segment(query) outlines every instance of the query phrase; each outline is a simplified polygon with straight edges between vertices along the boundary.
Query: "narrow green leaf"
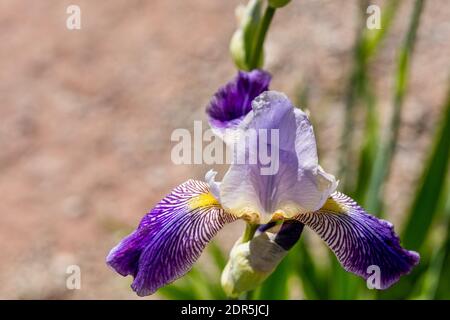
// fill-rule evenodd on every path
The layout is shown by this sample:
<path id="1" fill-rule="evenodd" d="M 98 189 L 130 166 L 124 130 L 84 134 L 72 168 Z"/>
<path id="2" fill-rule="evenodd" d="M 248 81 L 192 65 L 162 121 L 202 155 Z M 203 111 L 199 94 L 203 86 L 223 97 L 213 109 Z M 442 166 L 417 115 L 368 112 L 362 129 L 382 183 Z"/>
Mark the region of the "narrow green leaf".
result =
<path id="1" fill-rule="evenodd" d="M 406 91 L 410 62 L 415 43 L 417 31 L 419 26 L 421 14 L 423 10 L 424 0 L 416 0 L 414 6 L 412 15 L 406 36 L 403 43 L 398 56 L 396 76 L 396 81 L 393 106 L 393 112 L 388 130 L 388 134 L 387 138 L 378 151 L 370 181 L 366 204 L 366 208 L 369 212 L 381 214 L 382 200 L 382 187 L 384 182 L 389 174 L 390 169 L 397 145 L 401 114 L 403 107 L 403 103 Z"/>
<path id="2" fill-rule="evenodd" d="M 343 191 L 353 195 L 354 174 L 352 168 L 348 165 L 353 162 L 353 157 L 351 147 L 353 143 L 354 119 L 354 108 L 360 99 L 366 100 L 369 77 L 369 73 L 368 69 L 370 60 L 374 58 L 385 36 L 389 30 L 398 8 L 399 0 L 390 0 L 383 10 L 381 25 L 381 29 L 370 30 L 366 28 L 366 9 L 368 5 L 368 1 L 361 1 L 360 4 L 361 13 L 354 50 L 354 58 L 353 67 L 347 88 L 346 94 L 344 123 L 341 140 L 341 145 L 339 157 L 339 167 L 338 174 L 341 179 L 341 183 Z M 367 164 L 363 161 L 362 166 Z"/>
<path id="3" fill-rule="evenodd" d="M 396 285 L 385 292 L 379 293 L 379 298 L 396 299 L 404 298 L 414 291 L 416 284 L 430 266 L 430 255 L 428 251 L 421 250 L 429 233 L 433 231 L 431 227 L 433 220 L 441 213 L 439 209 L 440 199 L 448 196 L 445 192 L 445 178 L 448 173 L 449 168 L 450 146 L 450 104 L 450 87 L 444 107 L 442 121 L 441 125 L 434 138 L 434 143 L 428 160 L 423 170 L 422 177 L 411 205 L 409 214 L 401 237 L 403 245 L 406 248 L 418 251 L 421 255 L 421 260 L 418 266 L 407 276 L 402 278 Z M 444 265 L 449 266 L 450 261 L 444 260 Z M 442 276 L 447 280 L 446 276 Z M 418 285 L 426 285 L 422 283 Z"/>
<path id="4" fill-rule="evenodd" d="M 382 11 L 381 20 L 381 29 L 371 29 L 365 28 L 363 36 L 364 38 L 363 49 L 365 53 L 365 57 L 368 59 L 372 58 L 377 52 L 380 44 L 389 30 L 397 12 L 400 2 L 399 0 L 390 0 Z"/>
<path id="5" fill-rule="evenodd" d="M 450 187 L 445 195 L 447 197 L 446 208 L 445 207 L 447 228 L 446 235 L 446 239 L 443 244 L 441 252 L 442 256 L 441 259 L 442 259 L 438 277 L 436 281 L 436 287 L 433 298 L 436 299 L 450 299 L 450 199 L 449 195 Z"/>
<path id="6" fill-rule="evenodd" d="M 402 240 L 405 247 L 409 249 L 419 250 L 428 232 L 432 221 L 437 212 L 437 208 L 441 194 L 444 188 L 446 174 L 449 166 L 450 150 L 450 88 L 445 104 L 444 113 L 441 126 L 436 135 L 432 152 L 424 171 L 412 205 L 411 210 L 404 228 Z"/>
<path id="7" fill-rule="evenodd" d="M 366 177 L 370 177 L 373 167 L 379 143 L 379 126 L 377 114 L 375 97 L 370 88 L 370 84 L 366 80 L 364 92 L 364 99 L 367 106 L 365 124 L 365 128 L 362 145 L 360 150 L 358 166 L 356 187 L 353 193 L 355 200 L 361 204 L 365 204 L 365 199 L 369 185 L 369 179 Z"/>
<path id="8" fill-rule="evenodd" d="M 450 198 L 446 198 L 450 191 L 450 174 L 447 174 L 447 186 L 439 201 L 438 212 L 443 212 L 444 214 L 438 216 L 432 227 L 433 233 L 437 230 L 440 230 L 438 237 L 442 239 L 436 239 L 436 234 L 428 233 L 426 247 L 426 251 L 430 253 L 430 255 L 423 255 L 421 259 L 421 263 L 426 265 L 423 274 L 420 275 L 420 280 L 416 282 L 411 298 L 416 299 L 436 299 L 437 290 L 440 285 L 441 279 L 444 273 L 444 265 L 448 244 L 447 242 L 450 237 Z M 447 291 L 448 295 L 450 295 L 450 291 Z"/>

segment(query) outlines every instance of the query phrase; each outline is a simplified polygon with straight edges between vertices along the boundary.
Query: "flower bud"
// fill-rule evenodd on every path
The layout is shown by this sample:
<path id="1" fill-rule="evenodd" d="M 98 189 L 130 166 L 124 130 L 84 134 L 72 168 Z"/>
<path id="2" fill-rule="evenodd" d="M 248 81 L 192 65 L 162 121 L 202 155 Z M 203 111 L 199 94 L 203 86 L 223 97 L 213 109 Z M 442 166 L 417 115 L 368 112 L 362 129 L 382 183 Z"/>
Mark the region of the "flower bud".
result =
<path id="1" fill-rule="evenodd" d="M 274 8 L 280 8 L 288 4 L 291 0 L 268 0 L 269 5 Z"/>
<path id="2" fill-rule="evenodd" d="M 247 242 L 243 243 L 242 238 L 237 241 L 231 251 L 229 260 L 222 274 L 221 280 L 222 286 L 226 294 L 230 297 L 237 297 L 244 292 L 252 290 L 259 286 L 275 269 L 288 252 L 295 244 L 299 239 L 303 230 L 304 224 L 296 221 L 286 221 L 280 226 L 273 222 L 260 226 L 254 238 Z"/>
<path id="3" fill-rule="evenodd" d="M 241 6 L 237 8 L 236 13 L 238 19 L 239 25 L 238 29 L 234 33 L 230 42 L 230 52 L 234 62 L 239 69 L 246 70 L 250 69 L 249 65 L 252 54 L 252 51 L 258 30 L 259 24 L 261 19 L 262 1 L 260 0 L 250 0 L 246 7 Z"/>
<path id="4" fill-rule="evenodd" d="M 222 274 L 221 280 L 222 286 L 226 294 L 230 297 L 237 297 L 244 292 L 252 290 L 259 286 L 273 271 L 282 259 L 288 252 L 274 242 L 275 235 L 265 232 L 258 235 L 248 242 L 242 243 L 242 239 L 238 240 L 231 251 L 229 260 Z"/>
<path id="5" fill-rule="evenodd" d="M 244 37 L 242 29 L 238 29 L 234 33 L 230 42 L 230 52 L 234 62 L 237 67 L 242 70 L 247 70 L 249 69 L 247 65 L 247 53 L 245 48 L 245 44 Z"/>

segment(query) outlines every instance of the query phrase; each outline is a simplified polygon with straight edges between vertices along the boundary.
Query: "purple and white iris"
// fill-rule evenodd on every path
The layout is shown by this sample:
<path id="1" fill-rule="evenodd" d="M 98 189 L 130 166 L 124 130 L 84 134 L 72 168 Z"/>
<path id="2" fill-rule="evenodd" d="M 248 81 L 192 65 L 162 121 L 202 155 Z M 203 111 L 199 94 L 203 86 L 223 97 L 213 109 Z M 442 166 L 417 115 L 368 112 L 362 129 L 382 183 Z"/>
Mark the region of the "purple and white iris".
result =
<path id="1" fill-rule="evenodd" d="M 271 75 L 259 69 L 249 72 L 240 72 L 234 79 L 215 94 L 207 108 L 211 128 L 224 139 L 227 129 L 244 131 L 253 130 L 278 130 L 279 167 L 272 175 L 261 175 L 261 163 L 250 164 L 232 163 L 221 182 L 214 182 L 215 173 L 211 171 L 207 173 L 205 181 L 188 180 L 174 189 L 144 217 L 135 231 L 121 241 L 108 255 L 107 263 L 121 275 L 135 277 L 131 287 L 141 296 L 152 294 L 159 288 L 172 282 L 189 271 L 207 244 L 225 224 L 241 219 L 253 224 L 265 224 L 281 221 L 288 225 L 295 221 L 300 227 L 282 228 L 276 238 L 279 245 L 288 249 L 297 241 L 304 224 L 318 234 L 335 254 L 344 269 L 367 279 L 369 266 L 377 265 L 381 272 L 380 286 L 383 290 L 396 282 L 400 276 L 408 273 L 419 261 L 419 254 L 403 249 L 391 223 L 370 215 L 352 199 L 336 190 L 338 184 L 333 176 L 325 172 L 319 165 L 313 128 L 306 114 L 293 106 L 284 94 L 268 90 Z M 251 152 L 246 148 L 238 152 Z"/>

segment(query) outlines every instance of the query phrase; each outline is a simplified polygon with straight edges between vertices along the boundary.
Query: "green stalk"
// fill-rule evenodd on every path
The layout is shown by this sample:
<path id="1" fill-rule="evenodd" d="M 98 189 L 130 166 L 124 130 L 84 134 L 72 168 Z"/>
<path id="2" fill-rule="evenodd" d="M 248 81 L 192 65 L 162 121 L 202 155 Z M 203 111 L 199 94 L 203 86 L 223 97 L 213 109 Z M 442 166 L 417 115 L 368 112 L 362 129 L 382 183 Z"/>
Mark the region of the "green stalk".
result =
<path id="1" fill-rule="evenodd" d="M 426 246 L 426 240 L 430 237 L 430 233 L 435 232 L 433 226 L 433 222 L 436 218 L 441 216 L 443 211 L 440 206 L 441 200 L 448 198 L 448 191 L 445 190 L 445 178 L 450 166 L 450 128 L 450 85 L 449 87 L 447 97 L 444 105 L 440 122 L 439 128 L 433 138 L 433 144 L 431 149 L 427 151 L 430 155 L 423 169 L 421 178 L 419 182 L 404 225 L 403 232 L 401 232 L 402 245 L 406 248 L 417 251 L 421 254 L 421 261 L 411 274 L 404 278 L 395 286 L 391 289 L 383 292 L 379 292 L 378 296 L 383 298 L 394 299 L 404 298 L 411 293 L 423 274 L 427 271 L 430 266 L 430 258 Z M 449 239 L 446 260 L 443 265 L 450 266 L 450 239 Z M 450 270 L 449 266 L 442 269 L 448 273 L 440 278 L 450 279 L 450 273 L 444 270 Z M 444 280 L 439 280 L 440 284 Z"/>
<path id="2" fill-rule="evenodd" d="M 418 292 L 413 298 L 429 300 L 443 298 L 448 298 L 450 294 L 448 280 L 448 276 L 445 280 L 445 273 L 448 273 L 449 262 L 450 230 L 450 198 L 447 198 L 445 202 L 443 198 L 440 202 L 443 202 L 442 209 L 440 205 L 438 210 L 444 212 L 444 217 L 438 223 L 446 226 L 444 232 L 444 236 L 440 244 L 434 245 L 432 250 L 432 254 L 430 258 L 429 265 L 423 276 L 421 285 L 417 285 L 416 288 Z M 444 190 L 442 198 L 449 193 L 450 189 L 450 175 L 447 176 L 447 186 Z M 438 292 L 440 287 L 447 287 L 445 291 L 446 295 L 438 298 Z"/>
<path id="3" fill-rule="evenodd" d="M 258 225 L 257 224 L 253 224 L 247 223 L 246 226 L 246 228 L 242 237 L 242 243 L 244 243 L 250 241 L 253 237 L 258 227 Z"/>
<path id="4" fill-rule="evenodd" d="M 359 90 L 359 84 L 362 83 L 361 78 L 364 74 L 364 70 L 365 60 L 363 55 L 364 41 L 363 34 L 365 19 L 364 13 L 369 1 L 365 0 L 360 3 L 360 8 L 361 12 L 359 24 L 357 31 L 356 40 L 353 53 L 354 57 L 354 63 L 347 89 L 345 100 L 345 109 L 343 129 L 340 144 L 338 170 L 338 175 L 341 180 L 341 184 L 344 188 L 343 192 L 348 192 L 350 181 L 350 173 L 346 164 L 351 163 L 351 155 L 350 148 L 352 144 L 354 127 L 354 116 L 353 112 L 357 99 L 357 93 Z"/>
<path id="5" fill-rule="evenodd" d="M 244 231 L 244 233 L 242 237 L 241 243 L 245 243 L 251 241 L 253 238 L 257 230 L 259 225 L 255 224 L 252 224 L 247 222 L 246 227 Z M 241 299 L 248 300 L 252 300 L 254 295 L 254 291 L 243 292 L 242 295 L 238 298 Z M 233 300 L 236 298 L 232 298 L 228 298 Z"/>
<path id="6" fill-rule="evenodd" d="M 399 53 L 397 66 L 395 90 L 394 100 L 393 104 L 394 108 L 385 142 L 381 147 L 377 155 L 370 181 L 368 192 L 368 196 L 366 205 L 369 212 L 379 212 L 382 206 L 381 195 L 381 187 L 389 174 L 392 161 L 396 150 L 401 116 L 408 80 L 411 56 L 413 52 L 415 42 L 421 14 L 423 10 L 424 0 L 416 0 L 414 6 L 413 12 L 407 34 Z"/>
<path id="7" fill-rule="evenodd" d="M 381 19 L 381 29 L 368 30 L 368 29 L 365 30 L 364 39 L 365 37 L 364 46 L 364 50 L 368 58 L 372 57 L 376 53 L 380 43 L 381 43 L 391 26 L 397 12 L 400 2 L 399 0 L 390 0 L 386 6 L 382 11 L 383 13 Z"/>
<path id="8" fill-rule="evenodd" d="M 447 198 L 446 208 L 445 209 L 446 215 L 447 229 L 446 233 L 447 233 L 445 241 L 440 251 L 442 253 L 440 269 L 437 278 L 435 291 L 432 298 L 435 299 L 450 299 L 450 198 Z M 447 188 L 448 191 L 450 188 Z"/>
<path id="9" fill-rule="evenodd" d="M 437 213 L 439 198 L 443 191 L 445 183 L 445 176 L 448 171 L 450 164 L 449 160 L 450 154 L 450 89 L 449 89 L 444 107 L 442 123 L 434 141 L 434 145 L 424 171 L 412 205 L 410 214 L 408 216 L 402 238 L 405 247 L 415 250 L 419 250 L 426 237 L 433 218 Z"/>
<path id="10" fill-rule="evenodd" d="M 369 182 L 368 176 L 369 178 L 373 168 L 373 160 L 376 156 L 377 152 L 377 148 L 379 141 L 379 122 L 376 107 L 376 99 L 375 95 L 372 91 L 371 85 L 367 79 L 366 81 L 364 91 L 364 102 L 366 105 L 366 113 L 365 126 L 362 143 L 359 154 L 357 175 L 356 180 L 356 186 L 353 194 L 356 201 L 363 204 L 366 196 Z"/>
<path id="11" fill-rule="evenodd" d="M 344 192 L 352 194 L 354 190 L 359 190 L 359 184 L 355 187 L 352 186 L 354 181 L 352 167 L 348 165 L 353 162 L 351 147 L 353 143 L 354 117 L 354 109 L 357 102 L 361 99 L 368 101 L 369 99 L 374 100 L 374 99 L 367 97 L 369 83 L 368 69 L 370 60 L 374 57 L 381 43 L 391 26 L 398 8 L 400 1 L 396 0 L 390 0 L 383 10 L 381 25 L 381 29 L 369 30 L 365 27 L 366 18 L 365 11 L 368 5 L 368 1 L 361 1 L 361 16 L 356 40 L 354 50 L 354 64 L 347 88 L 345 107 L 344 124 L 341 139 L 341 144 L 339 158 L 338 176 L 344 179 L 340 181 Z M 375 120 L 374 117 L 366 116 L 369 121 Z M 367 175 L 364 175 L 364 179 L 367 179 Z M 361 179 L 358 175 L 355 179 Z M 359 155 L 360 160 L 363 155 Z M 374 101 L 369 102 L 374 104 Z M 363 166 L 368 164 L 364 163 Z"/>
<path id="12" fill-rule="evenodd" d="M 383 12 L 382 29 L 370 30 L 365 28 L 366 17 L 365 12 L 369 1 L 361 1 L 361 12 L 358 32 L 354 49 L 354 64 L 347 88 L 345 108 L 344 128 L 342 132 L 339 165 L 339 177 L 344 179 L 342 183 L 343 191 L 353 195 L 358 201 L 363 197 L 363 193 L 367 188 L 367 178 L 372 168 L 372 160 L 375 153 L 372 146 L 377 143 L 378 121 L 375 109 L 375 98 L 370 86 L 369 71 L 369 61 L 374 56 L 390 26 L 398 6 L 399 1 L 391 0 Z M 358 292 L 362 290 L 362 283 L 355 277 L 344 271 L 336 259 L 331 254 L 331 268 L 334 280 L 328 291 L 330 297 L 338 299 L 354 299 L 358 297 Z M 352 151 L 355 114 L 354 110 L 358 102 L 366 103 L 366 124 L 365 137 L 361 151 L 358 157 L 360 167 L 356 171 L 353 166 L 348 165 L 354 161 Z M 356 181 L 357 187 L 353 187 Z"/>
<path id="13" fill-rule="evenodd" d="M 252 57 L 250 60 L 249 66 L 251 70 L 257 68 L 261 59 L 263 51 L 263 47 L 266 35 L 276 10 L 276 9 L 270 6 L 267 6 L 257 33 L 257 37 L 255 43 L 255 45 L 252 51 Z"/>
<path id="14" fill-rule="evenodd" d="M 365 198 L 367 195 L 367 191 L 369 184 L 369 178 L 374 166 L 374 162 L 378 150 L 379 140 L 379 121 L 377 111 L 377 100 L 372 85 L 368 68 L 369 68 L 370 59 L 373 59 L 379 48 L 382 41 L 388 32 L 391 26 L 400 3 L 398 0 L 390 0 L 383 10 L 381 25 L 381 29 L 376 29 L 372 30 L 366 29 L 364 36 L 364 43 L 363 45 L 366 62 L 364 66 L 366 76 L 363 78 L 364 82 L 360 85 L 362 92 L 360 92 L 360 98 L 365 106 L 365 126 L 362 143 L 358 157 L 358 167 L 355 179 L 356 185 L 351 192 L 356 200 L 361 204 L 365 204 Z"/>

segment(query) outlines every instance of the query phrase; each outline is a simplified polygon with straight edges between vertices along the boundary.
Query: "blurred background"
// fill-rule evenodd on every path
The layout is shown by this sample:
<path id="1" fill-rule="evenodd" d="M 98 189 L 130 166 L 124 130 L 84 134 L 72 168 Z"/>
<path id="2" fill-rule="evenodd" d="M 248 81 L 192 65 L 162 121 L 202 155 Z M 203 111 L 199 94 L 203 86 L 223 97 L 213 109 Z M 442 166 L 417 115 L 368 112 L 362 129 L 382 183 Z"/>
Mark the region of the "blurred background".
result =
<path id="1" fill-rule="evenodd" d="M 119 276 L 105 265 L 105 258 L 110 249 L 139 223 L 141 217 L 175 186 L 190 178 L 202 179 L 210 165 L 179 166 L 171 162 L 171 132 L 179 127 L 193 130 L 193 120 L 206 120 L 204 109 L 213 93 L 237 73 L 227 46 L 236 26 L 235 7 L 244 1 L 178 0 L 42 1 L 2 0 L 0 8 L 0 299 L 105 299 L 138 298 L 129 287 L 132 279 Z M 273 75 L 272 89 L 283 91 L 298 105 L 310 111 L 317 136 L 321 165 L 342 180 L 340 189 L 350 194 L 375 213 L 393 222 L 406 248 L 419 251 L 422 257 L 421 265 L 387 292 L 381 294 L 367 289 L 363 280 L 341 270 L 323 243 L 309 229 L 304 232 L 301 240 L 262 288 L 249 297 L 271 299 L 450 298 L 450 213 L 448 164 L 450 132 L 448 89 L 450 65 L 450 3 L 446 0 L 427 1 L 419 11 L 415 0 L 369 2 L 382 8 L 383 28 L 375 33 L 365 32 L 365 1 L 293 0 L 287 7 L 277 11 L 266 41 L 265 66 Z M 219 285 L 220 270 L 232 245 L 242 232 L 245 223 L 236 222 L 222 230 L 189 275 L 149 298 L 224 298 Z M 66 267 L 77 264 L 81 270 L 81 290 L 67 290 Z M 81 30 L 68 30 L 66 9 L 71 3 L 81 7 Z M 414 37 L 414 14 L 421 17 Z M 216 171 L 223 172 L 227 167 L 215 166 Z"/>

